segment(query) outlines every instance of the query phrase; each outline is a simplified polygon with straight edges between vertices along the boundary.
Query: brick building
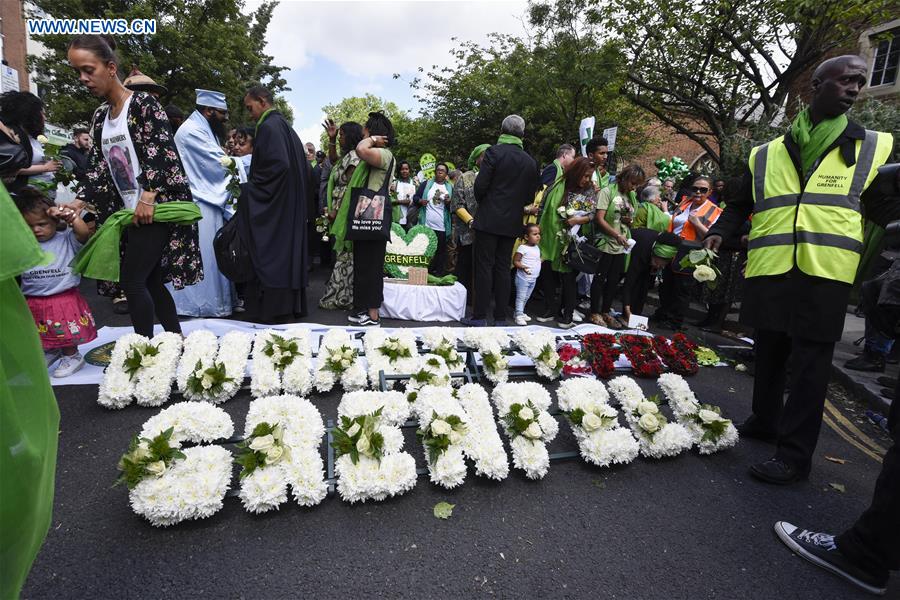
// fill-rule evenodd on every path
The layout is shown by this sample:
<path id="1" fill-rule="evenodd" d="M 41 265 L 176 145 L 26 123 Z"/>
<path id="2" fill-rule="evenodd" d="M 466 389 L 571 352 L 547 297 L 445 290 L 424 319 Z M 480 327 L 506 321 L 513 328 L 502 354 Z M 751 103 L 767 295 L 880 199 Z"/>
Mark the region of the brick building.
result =
<path id="1" fill-rule="evenodd" d="M 28 42 L 25 26 L 24 8 L 22 0 L 1 0 L 0 5 L 0 39 L 2 39 L 2 52 L 3 66 L 16 70 L 18 78 L 18 89 L 24 91 L 31 90 L 31 83 L 26 61 Z M 6 91 L 5 85 L 2 91 Z"/>

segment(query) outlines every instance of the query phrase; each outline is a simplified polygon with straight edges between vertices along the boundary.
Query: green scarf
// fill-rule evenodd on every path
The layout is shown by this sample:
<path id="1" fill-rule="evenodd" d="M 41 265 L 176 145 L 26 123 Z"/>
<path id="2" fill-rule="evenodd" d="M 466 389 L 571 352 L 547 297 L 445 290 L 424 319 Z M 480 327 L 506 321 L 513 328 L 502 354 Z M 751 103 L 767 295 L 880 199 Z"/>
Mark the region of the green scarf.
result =
<path id="1" fill-rule="evenodd" d="M 256 124 L 255 130 L 257 133 L 259 127 L 268 116 L 270 113 L 276 110 L 275 108 L 269 108 L 262 114 Z"/>
<path id="2" fill-rule="evenodd" d="M 332 167 L 330 172 L 326 188 L 326 194 L 327 210 L 329 213 L 332 209 L 333 203 L 333 191 L 337 174 L 337 165 Z"/>
<path id="3" fill-rule="evenodd" d="M 120 266 L 120 246 L 121 234 L 125 228 L 132 225 L 133 209 L 123 209 L 112 214 L 70 262 L 73 272 L 82 274 L 87 277 L 94 279 L 118 282 Z M 193 202 L 174 201 L 156 204 L 153 217 L 154 222 L 169 223 L 179 225 L 190 225 L 202 219 L 199 207 Z"/>
<path id="4" fill-rule="evenodd" d="M 0 471 L 4 480 L 0 490 L 0 530 L 4 539 L 0 550 L 3 575 L 0 579 L 0 598 L 17 598 L 51 523 L 60 415 L 50 382 L 34 319 L 14 277 L 42 262 L 45 258 L 34 236 L 17 210 L 4 185 L 0 182 L 0 333 L 0 448 Z"/>
<path id="5" fill-rule="evenodd" d="M 491 146 L 488 144 L 482 144 L 475 147 L 471 152 L 468 158 L 467 163 L 469 170 L 477 170 L 476 160 L 482 154 Z M 519 144 L 521 147 L 521 140 Z"/>
<path id="6" fill-rule="evenodd" d="M 498 144 L 507 144 L 516 145 L 521 148 L 523 148 L 523 144 L 522 139 L 516 136 L 509 134 L 501 134 L 498 139 Z"/>
<path id="7" fill-rule="evenodd" d="M 562 262 L 562 250 L 563 244 L 557 234 L 565 228 L 564 223 L 557 211 L 564 197 L 565 183 L 561 166 L 556 160 L 557 174 L 553 184 L 545 190 L 541 205 L 542 207 L 540 220 L 541 234 L 541 240 L 539 244 L 541 259 L 545 261 L 551 261 L 553 270 L 559 272 L 568 272 L 568 268 Z"/>
<path id="8" fill-rule="evenodd" d="M 815 161 L 821 157 L 829 147 L 843 132 L 849 123 L 845 114 L 831 119 L 825 119 L 813 127 L 809 114 L 810 109 L 806 108 L 799 113 L 792 124 L 791 135 L 800 148 L 801 154 L 801 160 L 804 176 L 808 175 Z"/>
<path id="9" fill-rule="evenodd" d="M 337 253 L 352 250 L 352 242 L 345 240 L 351 193 L 353 189 L 364 187 L 367 183 L 370 166 L 364 161 L 360 161 L 358 165 L 356 166 L 349 182 L 345 189 L 342 201 L 331 229 L 331 233 L 334 239 L 334 248 Z"/>
<path id="10" fill-rule="evenodd" d="M 649 229 L 661 232 L 668 230 L 670 219 L 670 217 L 657 206 L 650 202 L 646 202 L 641 205 L 646 210 L 646 221 L 645 226 Z"/>

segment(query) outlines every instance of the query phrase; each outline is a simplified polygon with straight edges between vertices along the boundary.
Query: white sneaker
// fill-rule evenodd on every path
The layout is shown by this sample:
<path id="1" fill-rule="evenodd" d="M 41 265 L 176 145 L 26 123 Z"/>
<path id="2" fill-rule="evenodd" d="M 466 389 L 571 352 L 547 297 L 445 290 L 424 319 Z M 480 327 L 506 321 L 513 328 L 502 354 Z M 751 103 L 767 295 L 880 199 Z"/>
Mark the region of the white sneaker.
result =
<path id="1" fill-rule="evenodd" d="M 579 322 L 583 322 L 585 318 L 585 315 L 578 310 L 577 309 L 573 311 L 573 314 L 572 321 L 577 323 Z"/>
<path id="2" fill-rule="evenodd" d="M 530 322 L 532 319 L 532 317 L 526 314 L 525 314 L 523 315 L 522 315 L 526 322 Z"/>
<path id="3" fill-rule="evenodd" d="M 515 317 L 515 323 L 520 326 L 524 326 L 527 324 L 528 320 L 524 315 L 520 315 Z"/>
<path id="4" fill-rule="evenodd" d="M 50 350 L 44 351 L 45 358 L 47 367 L 49 367 L 60 358 L 61 354 L 61 350 L 56 349 L 54 350 Z"/>
<path id="5" fill-rule="evenodd" d="M 59 364 L 52 374 L 56 378 L 63 378 L 71 375 L 83 368 L 85 364 L 85 361 L 80 353 L 77 352 L 73 355 L 69 356 L 63 355 L 60 359 Z"/>

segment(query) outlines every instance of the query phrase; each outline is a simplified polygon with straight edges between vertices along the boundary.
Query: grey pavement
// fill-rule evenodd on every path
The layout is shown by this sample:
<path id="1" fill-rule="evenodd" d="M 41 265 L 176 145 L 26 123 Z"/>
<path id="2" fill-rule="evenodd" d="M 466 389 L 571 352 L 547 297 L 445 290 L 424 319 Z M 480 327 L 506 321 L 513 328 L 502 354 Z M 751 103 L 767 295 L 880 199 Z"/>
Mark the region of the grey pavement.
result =
<path id="1" fill-rule="evenodd" d="M 61 418 L 55 506 L 50 532 L 24 589 L 23 598 L 298 598 L 315 597 L 442 598 L 479 597 L 676 599 L 852 599 L 869 597 L 793 555 L 776 539 L 771 526 L 781 518 L 805 527 L 841 531 L 867 506 L 881 464 L 837 430 L 824 425 L 810 481 L 782 489 L 751 480 L 746 467 L 771 456 L 770 445 L 748 440 L 729 451 L 703 458 L 692 451 L 668 460 L 638 459 L 629 465 L 601 470 L 578 460 L 554 462 L 544 480 L 531 482 L 515 469 L 503 483 L 487 482 L 470 471 L 466 483 L 452 492 L 432 485 L 423 476 L 412 491 L 398 498 L 352 506 L 333 496 L 307 510 L 290 503 L 271 513 L 255 516 L 244 511 L 236 497 L 226 498 L 224 509 L 209 519 L 156 529 L 129 510 L 127 489 L 112 487 L 117 459 L 145 420 L 158 411 L 135 406 L 112 412 L 96 404 L 97 386 L 57 387 Z M 748 416 L 752 378 L 731 368 L 705 368 L 689 382 L 701 401 L 721 405 L 726 415 L 739 422 Z M 869 442 L 888 443 L 875 427 L 856 418 L 864 406 L 836 389 L 830 400 L 858 426 Z M 246 390 L 223 406 L 241 431 L 250 400 Z M 111 315 L 106 301 L 86 293 L 102 324 L 127 325 L 127 318 Z M 339 393 L 312 397 L 326 418 L 335 418 Z M 565 423 L 550 451 L 572 450 L 577 447 Z M 450 520 L 434 519 L 432 507 L 442 500 L 457 505 Z M 343 324 L 343 314 L 314 312 L 310 321 Z M 691 331 L 706 344 L 733 344 L 733 340 Z M 310 290 L 311 302 L 321 293 L 324 272 L 317 272 Z M 421 449 L 409 431 L 406 448 L 422 462 Z M 900 598 L 900 578 L 893 579 L 888 597 Z M 638 380 L 647 393 L 656 393 L 652 381 Z"/>

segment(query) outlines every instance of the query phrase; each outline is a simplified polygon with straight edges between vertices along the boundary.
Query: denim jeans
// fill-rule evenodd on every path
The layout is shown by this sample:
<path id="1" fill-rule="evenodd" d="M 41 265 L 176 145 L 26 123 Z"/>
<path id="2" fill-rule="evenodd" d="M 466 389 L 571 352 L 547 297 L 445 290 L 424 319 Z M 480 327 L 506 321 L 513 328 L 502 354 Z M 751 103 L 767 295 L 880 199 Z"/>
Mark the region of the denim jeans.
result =
<path id="1" fill-rule="evenodd" d="M 537 279 L 535 278 L 526 279 L 517 273 L 515 280 L 516 289 L 515 310 L 515 316 L 517 317 L 525 314 L 524 312 L 525 306 L 533 291 L 536 285 Z"/>

